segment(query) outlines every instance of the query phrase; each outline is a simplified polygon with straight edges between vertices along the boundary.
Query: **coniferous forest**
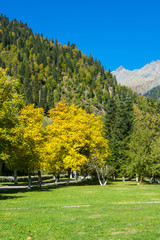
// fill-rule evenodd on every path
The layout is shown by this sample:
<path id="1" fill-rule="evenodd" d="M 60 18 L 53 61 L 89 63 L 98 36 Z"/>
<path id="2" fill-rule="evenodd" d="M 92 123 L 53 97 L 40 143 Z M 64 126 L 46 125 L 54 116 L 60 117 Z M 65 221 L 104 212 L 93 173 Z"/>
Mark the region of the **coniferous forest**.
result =
<path id="1" fill-rule="evenodd" d="M 141 182 L 144 178 L 160 179 L 160 164 L 159 160 L 160 154 L 159 146 L 160 140 L 160 101 L 139 96 L 129 88 L 119 85 L 109 70 L 103 68 L 99 60 L 93 58 L 92 54 L 88 57 L 79 50 L 74 43 L 62 45 L 56 38 L 51 40 L 44 38 L 42 34 L 33 34 L 32 29 L 25 24 L 16 20 L 11 21 L 1 13 L 0 20 L 0 110 L 0 172 L 7 174 L 11 170 L 23 172 L 44 171 L 50 171 L 57 174 L 65 170 L 71 171 L 76 170 L 82 174 L 96 175 L 101 183 L 105 183 L 107 178 L 127 177 L 131 179 L 137 176 Z"/>

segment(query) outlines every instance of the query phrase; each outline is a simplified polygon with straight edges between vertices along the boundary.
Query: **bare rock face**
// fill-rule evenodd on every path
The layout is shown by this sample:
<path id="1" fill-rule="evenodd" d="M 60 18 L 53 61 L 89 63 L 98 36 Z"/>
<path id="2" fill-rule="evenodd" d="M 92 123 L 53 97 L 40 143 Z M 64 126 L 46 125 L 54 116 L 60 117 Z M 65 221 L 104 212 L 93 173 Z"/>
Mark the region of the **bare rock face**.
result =
<path id="1" fill-rule="evenodd" d="M 140 69 L 136 69 L 132 71 L 126 69 L 122 66 L 119 67 L 119 68 L 112 72 L 112 73 L 116 78 L 118 83 L 125 86 L 130 87 L 135 91 L 140 94 L 144 94 L 148 91 L 157 86 L 160 85 L 160 60 L 156 60 L 158 61 L 153 61 L 149 64 L 145 65 L 144 67 Z"/>

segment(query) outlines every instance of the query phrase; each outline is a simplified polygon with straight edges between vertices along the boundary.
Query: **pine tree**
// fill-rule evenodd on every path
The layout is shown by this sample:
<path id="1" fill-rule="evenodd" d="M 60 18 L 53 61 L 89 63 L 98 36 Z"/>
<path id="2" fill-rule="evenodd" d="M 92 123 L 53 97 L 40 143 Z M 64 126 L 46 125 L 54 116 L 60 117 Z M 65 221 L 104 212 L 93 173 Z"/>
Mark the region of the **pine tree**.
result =
<path id="1" fill-rule="evenodd" d="M 113 167 L 114 167 L 115 171 L 115 176 L 119 174 L 120 173 L 124 174 L 126 172 L 127 152 L 126 154 L 127 146 L 127 142 L 129 141 L 129 137 L 132 131 L 133 121 L 133 102 L 129 95 L 125 92 L 125 88 L 122 88 L 120 95 L 120 97 L 113 98 L 109 99 L 104 120 L 105 126 L 105 134 L 106 138 L 108 138 L 111 151 L 110 162 Z"/>
<path id="2" fill-rule="evenodd" d="M 33 104 L 34 102 L 35 106 L 38 106 L 40 101 L 41 101 L 41 98 L 39 90 L 39 86 L 38 77 L 36 73 L 32 82 L 32 90 Z"/>

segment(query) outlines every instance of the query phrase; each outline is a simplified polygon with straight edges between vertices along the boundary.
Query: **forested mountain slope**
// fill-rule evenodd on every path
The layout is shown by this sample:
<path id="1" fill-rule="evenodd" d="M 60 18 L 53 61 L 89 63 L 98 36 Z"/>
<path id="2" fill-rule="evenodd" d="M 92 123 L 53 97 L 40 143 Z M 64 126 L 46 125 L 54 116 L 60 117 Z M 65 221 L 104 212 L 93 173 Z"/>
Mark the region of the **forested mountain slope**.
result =
<path id="1" fill-rule="evenodd" d="M 143 95 L 146 97 L 154 98 L 155 99 L 159 99 L 160 95 L 160 86 L 158 86 L 154 88 L 149 91 L 145 94 Z"/>
<path id="2" fill-rule="evenodd" d="M 89 113 L 93 112 L 96 115 L 102 115 L 103 124 L 99 121 L 98 125 L 103 125 L 103 129 L 102 135 L 107 139 L 109 150 L 104 167 L 107 177 L 127 176 L 132 177 L 137 173 L 140 179 L 144 176 L 152 176 L 150 175 L 160 176 L 159 159 L 160 153 L 159 149 L 160 137 L 160 102 L 134 93 L 131 88 L 117 84 L 116 78 L 108 71 L 103 68 L 100 62 L 95 59 L 91 55 L 88 57 L 81 52 L 74 44 L 61 45 L 58 41 L 49 40 L 38 34 L 34 35 L 31 29 L 25 24 L 16 20 L 11 21 L 5 16 L 1 14 L 0 19 L 0 78 L 1 82 L 0 93 L 0 106 L 1 110 L 0 119 L 1 136 L 0 163 L 0 173 L 3 161 L 7 164 L 6 158 L 11 160 L 12 167 L 9 168 L 14 170 L 14 159 L 21 162 L 23 166 L 26 158 L 27 167 L 33 171 L 35 169 L 32 162 L 41 160 L 40 154 L 44 152 L 44 144 L 47 139 L 44 135 L 44 129 L 42 129 L 42 120 L 44 116 L 42 107 L 44 108 L 45 116 L 49 117 L 48 110 L 54 109 L 66 101 L 58 102 L 63 99 L 67 100 L 66 108 L 71 107 L 73 113 L 68 113 L 69 118 L 69 123 L 76 111 L 83 112 L 79 107 L 70 104 L 79 105 Z M 70 155 L 70 159 L 76 162 L 79 157 L 73 158 L 73 150 L 75 149 L 86 156 L 91 156 L 90 160 L 94 160 L 101 159 L 100 155 L 92 157 L 90 154 L 95 152 L 89 148 L 94 144 L 87 144 L 83 150 L 81 147 L 69 147 Z M 67 126 L 67 130 L 59 130 L 60 136 L 64 132 L 68 134 L 75 128 Z M 18 101 L 21 98 L 21 105 L 28 105 L 33 102 L 36 108 L 32 105 L 22 108 L 22 117 Z M 53 142 L 54 146 L 60 146 L 59 140 L 55 139 Z M 79 115 L 82 122 L 84 123 L 84 113 Z M 66 110 L 62 106 L 62 116 L 66 115 Z M 89 138 L 93 137 L 98 140 L 94 131 Z M 61 145 L 63 150 L 66 145 L 64 140 Z M 59 162 L 59 152 L 54 159 Z M 64 150 L 64 157 L 60 156 L 61 160 L 65 159 L 66 153 Z M 38 116 L 38 110 L 42 113 L 40 119 Z M 51 154 L 55 155 L 55 151 L 51 148 Z M 49 144 L 46 149 L 48 154 L 48 147 L 53 146 Z M 37 127 L 41 129 L 38 135 Z M 86 134 L 90 133 L 91 126 Z M 13 101 L 16 95 L 17 101 Z M 41 143 L 43 151 L 39 147 Z M 22 118 L 26 119 L 23 124 Z M 79 125 L 77 130 L 81 129 Z M 50 142 L 50 136 L 48 138 Z"/>
<path id="3" fill-rule="evenodd" d="M 43 37 L 43 34 L 33 34 L 32 29 L 25 24 L 16 20 L 11 21 L 5 16 L 1 14 L 0 19 L 0 67 L 7 68 L 7 74 L 20 79 L 22 86 L 22 90 L 26 104 L 34 103 L 36 107 L 43 107 L 46 112 L 53 107 L 54 107 L 57 102 L 64 99 L 69 103 L 73 103 L 78 104 L 89 112 L 93 112 L 97 115 L 101 115 L 106 109 L 108 100 L 114 96 L 119 99 L 119 98 L 124 91 L 128 97 L 133 98 L 134 95 L 132 91 L 126 87 L 122 87 L 118 85 L 116 80 L 109 71 L 104 70 L 100 61 L 93 59 L 92 54 L 88 57 L 81 52 L 74 44 L 61 45 L 57 40 L 49 40 Z"/>

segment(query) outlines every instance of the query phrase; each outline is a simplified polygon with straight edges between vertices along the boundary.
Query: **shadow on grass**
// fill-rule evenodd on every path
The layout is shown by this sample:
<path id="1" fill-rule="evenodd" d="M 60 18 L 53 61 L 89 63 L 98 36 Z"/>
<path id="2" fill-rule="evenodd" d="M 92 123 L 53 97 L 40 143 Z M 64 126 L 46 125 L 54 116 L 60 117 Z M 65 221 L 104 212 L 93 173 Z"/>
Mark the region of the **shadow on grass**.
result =
<path id="1" fill-rule="evenodd" d="M 86 186 L 99 185 L 98 181 L 96 180 L 86 180 L 76 183 L 72 181 L 67 186 L 66 181 L 59 181 L 61 182 L 56 185 L 52 182 L 44 183 L 42 183 L 41 189 L 38 183 L 34 183 L 34 187 L 33 185 L 30 189 L 28 189 L 26 184 L 21 185 L 23 184 L 14 185 L 16 184 L 10 185 L 3 185 L 3 187 L 0 187 L 0 194 L 14 194 L 18 193 L 35 192 L 40 192 L 54 190 L 52 189 L 64 188 L 72 186 Z M 13 188 L 16 186 L 18 188 Z M 26 188 L 21 188 L 23 186 Z M 110 182 L 109 184 L 111 184 Z M 19 185 L 19 189 L 18 187 Z"/>
<path id="2" fill-rule="evenodd" d="M 6 200 L 15 199 L 22 198 L 22 196 L 12 196 L 4 195 L 0 195 L 0 200 Z"/>
<path id="3" fill-rule="evenodd" d="M 9 198 L 10 196 L 7 197 L 8 194 L 26 193 L 29 192 L 37 192 L 50 191 L 54 189 L 71 187 L 72 186 L 76 187 L 81 186 L 100 186 L 98 180 L 94 179 L 89 179 L 82 181 L 81 181 L 77 183 L 73 182 L 73 180 L 67 185 L 65 180 L 64 182 L 60 180 L 60 184 L 59 182 L 58 185 L 56 185 L 52 182 L 48 182 L 48 185 L 45 183 L 42 184 L 41 189 L 38 183 L 33 183 L 36 185 L 33 187 L 30 188 L 32 189 L 28 189 L 25 184 L 12 185 L 13 187 L 16 186 L 16 187 L 20 186 L 24 186 L 27 188 L 13 188 L 13 189 L 8 186 L 3 185 L 2 189 L 0 186 L 0 194 L 3 195 L 4 198 L 3 199 L 0 195 L 0 199 L 4 200 Z M 109 180 L 106 186 L 117 186 L 117 183 L 122 183 L 122 180 L 119 180 L 115 181 Z M 129 185 L 135 186 L 138 184 L 128 183 L 126 184 Z M 51 185 L 49 185 L 49 184 L 53 184 Z M 22 196 L 25 197 L 25 196 L 26 195 Z M 11 197 L 14 198 L 14 197 L 15 196 Z M 17 197 L 16 195 L 15 198 Z"/>
<path id="4" fill-rule="evenodd" d="M 142 181 L 139 185 L 138 182 L 130 183 L 128 183 L 128 186 L 154 186 L 152 185 L 156 186 L 155 185 L 157 186 L 159 184 L 155 182 L 151 184 L 150 185 L 149 181 L 143 181 L 143 183 Z"/>
<path id="5" fill-rule="evenodd" d="M 48 191 L 52 189 L 65 188 L 70 187 L 74 187 L 72 186 L 76 187 L 81 186 L 79 187 L 84 186 L 100 186 L 99 182 L 97 181 L 99 180 L 94 179 L 92 180 L 85 180 L 80 182 L 74 183 L 76 182 L 70 182 L 68 186 L 66 183 L 61 184 L 63 183 L 56 185 L 43 185 L 41 190 L 39 189 L 41 191 Z M 112 185 L 114 183 L 110 181 L 109 181 L 106 186 L 108 185 Z"/>

